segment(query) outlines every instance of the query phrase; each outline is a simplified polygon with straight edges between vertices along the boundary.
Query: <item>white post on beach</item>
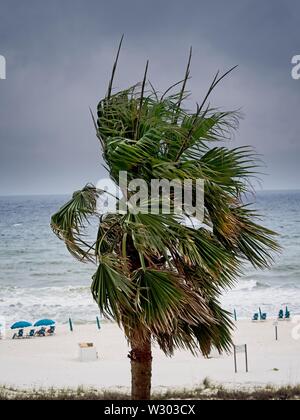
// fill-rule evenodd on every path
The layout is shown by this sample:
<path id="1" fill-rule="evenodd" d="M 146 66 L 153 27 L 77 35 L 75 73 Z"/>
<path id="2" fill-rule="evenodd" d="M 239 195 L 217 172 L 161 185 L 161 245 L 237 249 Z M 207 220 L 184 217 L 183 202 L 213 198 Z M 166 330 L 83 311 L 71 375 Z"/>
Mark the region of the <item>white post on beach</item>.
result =
<path id="1" fill-rule="evenodd" d="M 238 373 L 237 360 L 237 353 L 245 353 L 245 362 L 246 372 L 247 374 L 249 370 L 248 367 L 248 353 L 247 344 L 243 345 L 234 345 L 234 359 L 235 373 Z"/>

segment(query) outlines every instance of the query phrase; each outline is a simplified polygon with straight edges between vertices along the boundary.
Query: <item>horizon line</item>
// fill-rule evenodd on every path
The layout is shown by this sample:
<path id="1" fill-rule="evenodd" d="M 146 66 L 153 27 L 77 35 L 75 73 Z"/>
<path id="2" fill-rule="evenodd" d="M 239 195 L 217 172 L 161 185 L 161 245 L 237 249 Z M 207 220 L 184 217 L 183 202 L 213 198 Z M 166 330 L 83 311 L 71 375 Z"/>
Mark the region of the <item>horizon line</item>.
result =
<path id="1" fill-rule="evenodd" d="M 74 191 L 73 192 L 55 193 L 34 193 L 20 194 L 16 193 L 10 194 L 1 194 L 0 192 L 0 197 L 34 197 L 65 196 L 72 195 Z M 270 192 L 300 192 L 300 188 L 290 188 L 292 189 L 285 188 L 282 188 L 278 189 L 263 189 L 251 191 L 248 192 L 251 194 L 255 193 Z"/>

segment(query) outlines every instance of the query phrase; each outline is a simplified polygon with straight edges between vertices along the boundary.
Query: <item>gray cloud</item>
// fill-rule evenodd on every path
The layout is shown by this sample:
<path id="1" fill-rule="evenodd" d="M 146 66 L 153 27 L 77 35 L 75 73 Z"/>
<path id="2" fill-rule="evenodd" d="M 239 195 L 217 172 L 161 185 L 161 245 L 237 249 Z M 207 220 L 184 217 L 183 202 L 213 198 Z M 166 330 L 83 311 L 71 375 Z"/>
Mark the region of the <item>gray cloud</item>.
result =
<path id="1" fill-rule="evenodd" d="M 101 163 L 99 146 L 95 137 L 88 110 L 89 105 L 93 107 L 105 93 L 117 42 L 123 32 L 126 36 L 116 80 L 116 88 L 123 88 L 141 79 L 146 59 L 150 57 L 150 79 L 161 90 L 183 76 L 189 45 L 193 45 L 194 53 L 190 86 L 195 101 L 203 95 L 216 69 L 224 70 L 236 64 L 240 67 L 218 89 L 212 97 L 212 104 L 226 108 L 242 108 L 245 116 L 233 145 L 250 144 L 263 154 L 269 176 L 264 178 L 264 188 L 297 188 L 300 172 L 298 161 L 300 146 L 299 136 L 300 82 L 292 80 L 290 59 L 295 54 L 299 54 L 299 27 L 300 5 L 297 0 L 271 0 L 263 2 L 258 0 L 200 1 L 154 1 L 150 3 L 138 1 L 54 0 L 48 3 L 31 0 L 22 3 L 18 0 L 0 0 L 1 11 L 0 24 L 0 53 L 7 58 L 7 80 L 0 82 L 0 194 L 31 193 L 59 193 L 72 191 L 89 181 L 96 182 L 104 173 Z"/>

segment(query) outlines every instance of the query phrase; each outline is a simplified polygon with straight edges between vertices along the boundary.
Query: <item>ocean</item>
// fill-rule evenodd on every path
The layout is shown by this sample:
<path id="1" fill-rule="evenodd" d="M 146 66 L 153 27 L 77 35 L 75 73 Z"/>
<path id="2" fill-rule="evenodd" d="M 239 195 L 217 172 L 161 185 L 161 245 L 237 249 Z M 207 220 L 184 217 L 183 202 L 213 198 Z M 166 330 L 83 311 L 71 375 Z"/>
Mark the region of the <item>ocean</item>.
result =
<path id="1" fill-rule="evenodd" d="M 79 263 L 67 251 L 63 243 L 58 240 L 52 232 L 49 225 L 51 215 L 68 200 L 67 196 L 26 196 L 22 197 L 0 197 L 0 318 L 5 319 L 8 323 L 20 320 L 34 321 L 41 318 L 52 318 L 65 324 L 70 316 L 76 323 L 94 322 L 99 313 L 97 306 L 93 300 L 90 291 L 91 277 L 95 270 L 95 266 Z M 259 192 L 256 198 L 256 206 L 265 217 L 263 223 L 280 234 L 279 240 L 283 250 L 271 270 L 258 271 L 247 266 L 243 277 L 239 279 L 235 288 L 225 292 L 222 298 L 223 307 L 231 311 L 236 310 L 238 318 L 248 318 L 261 307 L 270 316 L 276 316 L 280 308 L 288 306 L 293 314 L 300 312 L 300 192 Z"/>

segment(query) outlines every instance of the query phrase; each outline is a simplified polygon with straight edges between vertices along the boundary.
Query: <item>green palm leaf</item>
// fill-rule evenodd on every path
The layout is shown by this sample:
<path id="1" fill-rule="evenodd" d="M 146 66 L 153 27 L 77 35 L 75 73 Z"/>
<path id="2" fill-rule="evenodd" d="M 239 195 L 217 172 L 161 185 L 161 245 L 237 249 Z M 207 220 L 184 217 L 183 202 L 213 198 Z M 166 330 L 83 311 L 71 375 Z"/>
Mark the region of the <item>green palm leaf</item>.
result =
<path id="1" fill-rule="evenodd" d="M 51 217 L 51 226 L 56 235 L 67 244 L 66 245 L 71 254 L 82 261 L 87 260 L 93 261 L 93 255 L 90 254 L 91 247 L 83 240 L 82 230 L 83 231 L 89 222 L 90 217 L 96 214 L 96 207 L 97 199 L 100 193 L 93 185 L 88 185 L 81 190 L 74 193 L 72 199 L 67 203 L 56 213 Z"/>
<path id="2" fill-rule="evenodd" d="M 103 316 L 116 321 L 120 324 L 123 312 L 134 312 L 133 300 L 134 298 L 134 289 L 132 284 L 121 271 L 122 269 L 119 259 L 112 255 L 108 255 L 100 260 L 98 268 L 93 277 L 93 280 L 91 288 L 94 299 L 97 303 Z"/>

